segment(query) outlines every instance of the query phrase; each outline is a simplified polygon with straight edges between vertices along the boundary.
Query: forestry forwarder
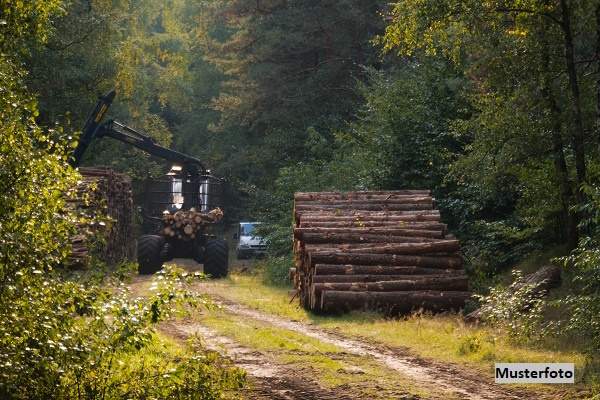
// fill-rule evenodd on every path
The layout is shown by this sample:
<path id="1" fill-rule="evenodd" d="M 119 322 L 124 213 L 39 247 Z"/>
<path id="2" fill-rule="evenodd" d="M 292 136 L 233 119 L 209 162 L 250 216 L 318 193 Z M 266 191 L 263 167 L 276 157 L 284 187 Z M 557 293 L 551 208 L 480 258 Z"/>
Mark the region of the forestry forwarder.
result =
<path id="1" fill-rule="evenodd" d="M 209 203 L 213 195 L 213 186 L 222 184 L 221 180 L 210 175 L 210 171 L 205 168 L 201 161 L 193 157 L 159 145 L 150 137 L 118 121 L 112 120 L 101 122 L 116 95 L 114 90 L 101 97 L 85 123 L 78 145 L 73 154 L 71 164 L 75 167 L 79 166 L 84 153 L 95 138 L 109 137 L 138 148 L 152 155 L 174 163 L 165 180 L 146 181 L 145 205 L 143 209 L 144 225 L 144 232 L 149 234 L 142 235 L 137 242 L 137 255 L 140 273 L 147 274 L 159 271 L 164 262 L 176 258 L 192 258 L 204 265 L 204 272 L 216 278 L 227 276 L 228 269 L 228 249 L 227 242 L 207 233 L 205 224 L 194 235 L 185 237 L 165 235 L 163 225 L 165 214 L 191 210 L 206 211 L 215 204 Z"/>

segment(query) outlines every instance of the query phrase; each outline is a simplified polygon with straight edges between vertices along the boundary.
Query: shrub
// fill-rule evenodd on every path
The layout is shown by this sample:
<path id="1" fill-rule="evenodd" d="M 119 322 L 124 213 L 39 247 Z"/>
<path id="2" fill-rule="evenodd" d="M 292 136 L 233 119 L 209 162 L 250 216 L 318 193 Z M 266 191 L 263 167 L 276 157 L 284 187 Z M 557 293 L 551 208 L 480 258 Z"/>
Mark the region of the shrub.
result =
<path id="1" fill-rule="evenodd" d="M 570 278 L 574 289 L 571 294 L 558 301 L 566 310 L 566 317 L 563 323 L 563 332 L 582 339 L 585 344 L 584 350 L 590 359 L 596 363 L 600 352 L 600 187 L 587 185 L 582 188 L 587 195 L 586 202 L 579 211 L 584 217 L 579 228 L 588 234 L 580 240 L 578 246 L 569 256 L 561 259 Z"/>
<path id="2" fill-rule="evenodd" d="M 281 256 L 277 257 L 269 257 L 265 262 L 264 273 L 263 278 L 264 276 L 265 283 L 275 285 L 289 285 L 289 270 L 293 265 L 291 256 Z"/>
<path id="3" fill-rule="evenodd" d="M 481 302 L 481 318 L 492 326 L 507 330 L 510 337 L 516 341 L 529 342 L 539 340 L 546 332 L 543 315 L 545 304 L 544 300 L 534 290 L 534 285 L 525 283 L 521 271 L 513 271 L 514 280 L 512 284 L 507 287 L 499 287 L 491 288 L 488 296 L 478 296 Z"/>
<path id="4" fill-rule="evenodd" d="M 121 281 L 105 282 L 104 287 L 65 280 L 56 274 L 19 274 L 10 281 L 8 291 L 11 302 L 1 302 L 0 315 L 0 398 L 12 399 L 74 398 L 78 399 L 161 398 L 195 398 L 210 399 L 219 398 L 223 390 L 240 387 L 243 382 L 243 373 L 226 365 L 216 355 L 205 353 L 197 345 L 194 352 L 177 358 L 166 358 L 150 365 L 141 360 L 126 370 L 122 368 L 123 360 L 131 359 L 152 343 L 155 324 L 171 316 L 184 306 L 199 306 L 204 300 L 186 289 L 187 284 L 198 277 L 173 268 L 166 268 L 154 278 L 149 298 L 134 297 Z"/>
<path id="5" fill-rule="evenodd" d="M 66 163 L 73 143 L 71 138 L 58 127 L 52 130 L 42 130 L 36 123 L 37 109 L 34 99 L 29 96 L 23 83 L 24 74 L 18 64 L 0 55 L 0 205 L 0 399 L 197 398 L 205 399 L 222 398 L 223 391 L 240 386 L 243 376 L 237 371 L 224 364 L 216 355 L 203 352 L 173 360 L 171 373 L 165 369 L 169 362 L 149 366 L 143 362 L 132 366 L 127 374 L 115 373 L 120 363 L 151 344 L 155 325 L 186 305 L 197 306 L 203 301 L 185 289 L 186 282 L 194 277 L 171 268 L 156 276 L 153 294 L 148 299 L 134 298 L 121 281 L 109 275 L 103 279 L 74 280 L 59 268 L 69 254 L 69 239 L 79 218 L 66 205 L 66 195 L 74 185 L 79 175 Z"/>

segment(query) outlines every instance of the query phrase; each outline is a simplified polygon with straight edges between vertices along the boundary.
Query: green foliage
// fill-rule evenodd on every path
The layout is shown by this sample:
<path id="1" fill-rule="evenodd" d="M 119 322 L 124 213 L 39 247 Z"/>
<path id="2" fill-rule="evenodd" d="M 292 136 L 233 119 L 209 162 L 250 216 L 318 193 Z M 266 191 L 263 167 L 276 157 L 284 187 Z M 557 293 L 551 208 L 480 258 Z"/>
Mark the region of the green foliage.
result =
<path id="1" fill-rule="evenodd" d="M 0 354 L 0 393 L 3 398 L 70 398 L 93 399 L 101 397 L 110 398 L 182 398 L 219 398 L 223 390 L 239 386 L 243 381 L 241 374 L 227 366 L 221 369 L 221 361 L 214 355 L 196 356 L 192 353 L 175 362 L 173 358 L 148 366 L 142 357 L 137 364 L 123 368 L 124 360 L 136 356 L 139 351 L 152 343 L 155 324 L 170 317 L 183 306 L 198 306 L 205 301 L 185 288 L 196 277 L 170 267 L 157 275 L 151 287 L 152 295 L 147 298 L 134 297 L 123 283 L 116 281 L 112 284 L 105 281 L 103 287 L 65 280 L 55 273 L 35 274 L 19 273 L 8 281 L 7 289 L 0 305 L 0 343 L 2 350 Z"/>
<path id="2" fill-rule="evenodd" d="M 467 355 L 476 353 L 482 348 L 481 337 L 478 335 L 475 334 L 471 335 L 467 335 L 463 337 L 459 345 L 458 350 L 458 354 L 463 355 Z"/>
<path id="3" fill-rule="evenodd" d="M 59 2 L 17 1 L 2 4 L 0 19 L 1 38 L 0 77 L 0 172 L 0 397 L 8 399 L 185 398 L 215 399 L 225 397 L 225 391 L 238 389 L 244 380 L 243 374 L 212 353 L 207 353 L 197 346 L 193 349 L 200 352 L 173 357 L 166 354 L 149 365 L 146 355 L 139 352 L 152 344 L 154 325 L 190 307 L 203 304 L 204 300 L 185 289 L 188 282 L 195 277 L 174 269 L 166 269 L 156 277 L 149 298 L 135 297 L 122 282 L 110 275 L 100 278 L 92 274 L 86 279 L 65 273 L 61 267 L 70 251 L 68 244 L 76 223 L 94 215 L 77 215 L 67 204 L 71 188 L 75 187 L 78 175 L 66 162 L 76 141 L 58 125 L 43 130 L 35 119 L 40 117 L 37 104 L 25 84 L 27 75 L 22 68 L 22 61 L 34 47 L 44 42 L 50 29 L 49 18 L 59 11 Z M 136 357 L 137 363 L 126 365 Z"/>
<path id="4" fill-rule="evenodd" d="M 277 256 L 270 257 L 265 261 L 263 278 L 266 284 L 279 286 L 288 285 L 290 284 L 289 276 L 289 269 L 294 265 L 292 257 L 286 255 L 277 257 Z"/>
<path id="5" fill-rule="evenodd" d="M 600 354 L 600 241 L 600 192 L 597 186 L 586 186 L 585 190 L 588 197 L 587 201 L 581 209 L 586 212 L 587 217 L 583 222 L 589 235 L 581 239 L 578 246 L 569 256 L 562 259 L 567 273 L 573 284 L 574 291 L 559 301 L 566 309 L 566 320 L 564 326 L 565 332 L 585 339 L 585 349 L 590 358 L 596 361 Z"/>
<path id="6" fill-rule="evenodd" d="M 30 47 L 46 40 L 51 29 L 49 23 L 51 18 L 65 10 L 62 7 L 62 0 L 36 0 L 24 1 L 2 0 L 0 3 L 0 48 L 3 53 L 7 52 L 23 54 L 27 52 Z"/>
<path id="7" fill-rule="evenodd" d="M 471 181 L 490 188 L 500 178 L 516 179 L 514 212 L 509 210 L 523 224 L 535 230 L 544 230 L 544 236 L 556 240 L 563 240 L 572 233 L 572 224 L 564 222 L 571 213 L 568 208 L 577 201 L 573 196 L 578 187 L 573 185 L 574 165 L 572 157 L 582 157 L 583 151 L 576 144 L 578 139 L 588 143 L 595 142 L 593 135 L 580 139 L 582 126 L 593 126 L 596 119 L 596 102 L 593 93 L 596 82 L 589 80 L 582 68 L 576 67 L 574 81 L 564 73 L 556 75 L 554 71 L 564 71 L 567 28 L 561 21 L 565 18 L 559 1 L 541 3 L 536 1 L 480 2 L 467 0 L 423 1 L 416 2 L 407 0 L 397 2 L 392 12 L 393 20 L 380 40 L 386 50 L 425 59 L 436 54 L 451 61 L 468 75 L 474 85 L 470 95 L 473 114 L 467 118 L 457 118 L 453 125 L 454 134 L 464 143 L 466 152 L 453 167 L 458 182 Z M 593 15 L 596 5 L 593 1 L 575 2 L 565 1 L 569 22 L 575 31 L 588 32 L 589 36 L 577 36 L 573 45 L 579 58 L 585 59 L 595 45 L 593 39 L 596 28 L 586 16 Z M 582 106 L 581 125 L 573 113 L 575 101 Z M 580 185 L 585 168 L 593 163 L 588 157 L 588 165 L 577 167 L 577 180 Z M 582 90 L 577 99 L 570 99 L 576 84 Z"/>
<path id="8" fill-rule="evenodd" d="M 545 301 L 534 290 L 534 285 L 525 283 L 521 272 L 517 270 L 513 272 L 514 282 L 507 287 L 492 287 L 488 296 L 479 296 L 481 303 L 480 315 L 483 320 L 492 326 L 506 330 L 511 338 L 519 342 L 534 342 L 540 340 L 546 332 L 543 312 L 545 307 Z"/>
<path id="9" fill-rule="evenodd" d="M 0 190 L 2 194 L 0 198 L 0 282 L 4 283 L 20 271 L 44 273 L 63 260 L 69 249 L 65 245 L 72 230 L 73 217 L 65 209 L 65 194 L 74 183 L 75 176 L 66 163 L 67 153 L 71 139 L 63 133 L 60 128 L 44 131 L 35 124 L 37 112 L 36 102 L 23 90 L 23 72 L 11 61 L 4 56 L 0 56 L 0 124 L 4 127 L 0 139 Z M 2 283 L 0 291 L 4 291 L 6 286 Z"/>

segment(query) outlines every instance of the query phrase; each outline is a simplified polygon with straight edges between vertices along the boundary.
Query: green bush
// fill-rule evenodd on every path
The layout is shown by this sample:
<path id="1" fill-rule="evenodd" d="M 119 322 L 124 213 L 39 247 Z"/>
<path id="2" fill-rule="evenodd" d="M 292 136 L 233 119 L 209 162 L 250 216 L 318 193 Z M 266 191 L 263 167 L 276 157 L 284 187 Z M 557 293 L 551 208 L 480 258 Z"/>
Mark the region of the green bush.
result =
<path id="1" fill-rule="evenodd" d="M 267 284 L 276 285 L 290 285 L 289 276 L 289 269 L 293 266 L 293 262 L 292 257 L 288 255 L 289 256 L 270 257 L 265 261 L 264 266 L 264 273 L 263 278 Z"/>
<path id="2" fill-rule="evenodd" d="M 215 355 L 203 351 L 174 359 L 169 371 L 165 369 L 169 362 L 151 366 L 144 362 L 131 366 L 128 373 L 116 373 L 120 364 L 151 344 L 155 325 L 183 307 L 201 305 L 203 300 L 186 290 L 186 283 L 194 277 L 177 270 L 165 270 L 155 278 L 152 295 L 148 298 L 135 298 L 121 281 L 109 275 L 103 279 L 75 280 L 60 268 L 70 251 L 68 242 L 80 217 L 67 207 L 69 189 L 75 187 L 78 174 L 66 163 L 74 141 L 59 128 L 44 130 L 37 125 L 35 119 L 38 114 L 36 103 L 27 92 L 23 82 L 24 74 L 19 65 L 4 55 L 0 55 L 0 195 L 0 399 L 106 399 L 195 398 L 208 399 L 223 398 L 225 391 L 239 387 L 243 382 L 243 374 L 227 365 Z"/>
<path id="3" fill-rule="evenodd" d="M 481 318 L 490 325 L 506 330 L 512 339 L 519 342 L 535 342 L 541 339 L 546 332 L 543 313 L 546 305 L 540 294 L 534 291 L 534 286 L 525 282 L 521 272 L 517 270 L 513 272 L 514 278 L 513 283 L 507 287 L 495 287 L 490 289 L 489 296 L 478 296 L 481 302 Z"/>
<path id="4" fill-rule="evenodd" d="M 240 388 L 244 381 L 242 372 L 224 363 L 218 356 L 206 352 L 197 346 L 194 351 L 175 358 L 161 358 L 160 363 L 147 364 L 142 357 L 134 364 L 123 361 L 144 355 L 143 349 L 152 344 L 155 324 L 174 315 L 175 311 L 185 311 L 184 306 L 198 306 L 205 300 L 188 291 L 186 285 L 200 275 L 190 275 L 174 268 L 167 268 L 155 277 L 151 287 L 152 294 L 147 298 L 134 297 L 121 281 L 105 282 L 103 287 L 65 280 L 57 274 L 20 274 L 10 281 L 8 292 L 11 302 L 1 304 L 0 312 L 0 397 L 8 399 L 30 399 L 63 398 L 67 399 L 174 398 L 194 398 L 211 399 L 220 398 L 224 390 Z M 121 367 L 128 363 L 126 370 Z"/>
<path id="5" fill-rule="evenodd" d="M 582 223 L 589 235 L 580 239 L 578 247 L 569 256 L 562 259 L 569 277 L 572 281 L 573 292 L 558 302 L 567 309 L 567 316 L 564 322 L 564 332 L 583 339 L 585 344 L 584 348 L 589 358 L 597 362 L 600 352 L 600 188 L 592 186 L 586 186 L 587 201 L 580 211 L 586 216 Z"/>

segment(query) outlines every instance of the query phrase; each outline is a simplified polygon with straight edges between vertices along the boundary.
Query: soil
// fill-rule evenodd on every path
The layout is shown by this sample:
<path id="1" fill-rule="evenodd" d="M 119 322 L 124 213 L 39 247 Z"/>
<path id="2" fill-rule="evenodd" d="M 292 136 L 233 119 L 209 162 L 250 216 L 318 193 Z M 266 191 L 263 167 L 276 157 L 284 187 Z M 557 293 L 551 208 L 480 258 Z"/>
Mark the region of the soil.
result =
<path id="1" fill-rule="evenodd" d="M 480 400 L 546 398 L 556 398 L 556 392 L 548 397 L 518 388 L 496 385 L 490 377 L 482 376 L 479 371 L 468 370 L 462 366 L 420 357 L 413 354 L 407 349 L 395 348 L 374 343 L 355 337 L 350 338 L 333 331 L 324 329 L 305 322 L 296 321 L 264 313 L 227 300 L 218 293 L 218 288 L 214 285 L 199 285 L 198 290 L 206 292 L 227 312 L 235 315 L 242 320 L 253 320 L 278 328 L 292 331 L 338 347 L 350 355 L 367 357 L 394 371 L 418 385 L 431 390 L 431 398 L 451 398 Z M 163 332 L 180 339 L 184 339 L 194 335 L 201 336 L 209 349 L 214 350 L 229 358 L 239 367 L 247 372 L 251 385 L 245 397 L 252 399 L 351 399 L 368 398 L 357 393 L 356 388 L 340 386 L 331 389 L 325 388 L 312 378 L 314 371 L 310 371 L 310 365 L 305 372 L 276 361 L 273 356 L 241 345 L 230 338 L 222 336 L 213 330 L 194 321 L 188 320 L 176 320 L 164 324 L 161 328 Z M 420 397 L 399 390 L 392 393 L 381 388 L 378 398 L 415 399 Z M 132 285 L 132 291 L 139 294 L 142 287 L 149 277 L 138 277 Z M 198 270 L 197 266 L 190 265 L 190 270 Z M 360 371 L 345 371 L 349 373 L 360 373 Z"/>

